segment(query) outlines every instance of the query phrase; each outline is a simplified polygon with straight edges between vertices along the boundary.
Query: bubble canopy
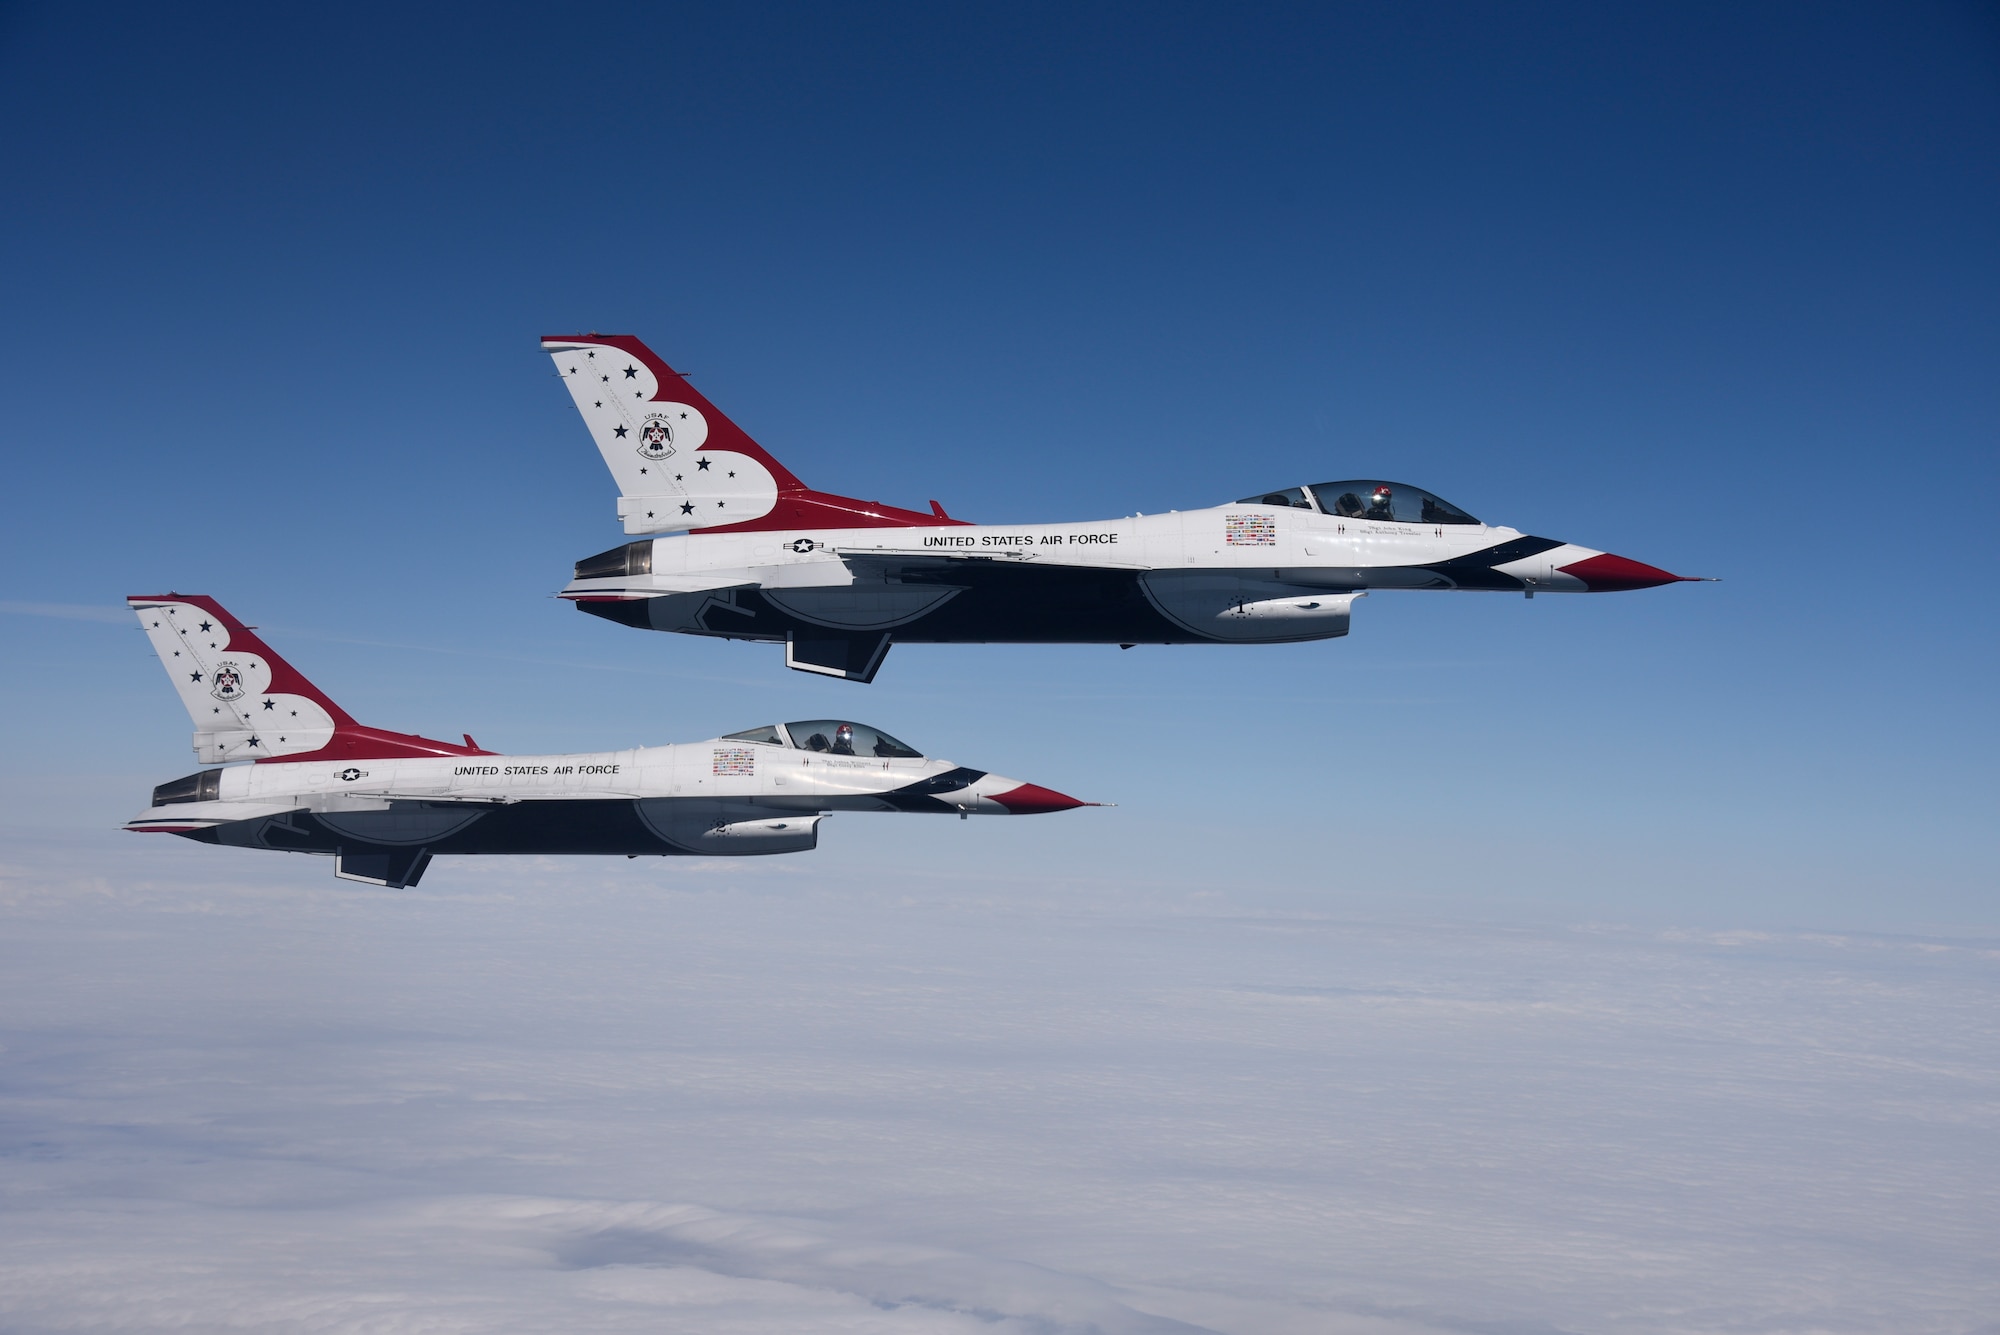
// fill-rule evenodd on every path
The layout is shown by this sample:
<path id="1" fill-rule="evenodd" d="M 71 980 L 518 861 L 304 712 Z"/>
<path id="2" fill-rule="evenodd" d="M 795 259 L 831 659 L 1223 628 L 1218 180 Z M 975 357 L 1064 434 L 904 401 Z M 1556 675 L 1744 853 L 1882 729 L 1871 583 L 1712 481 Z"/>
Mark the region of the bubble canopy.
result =
<path id="1" fill-rule="evenodd" d="M 1311 510 L 1341 518 L 1432 525 L 1476 525 L 1481 522 L 1465 511 L 1420 488 L 1377 479 L 1352 479 L 1291 488 L 1243 498 L 1239 503 Z"/>
<path id="2" fill-rule="evenodd" d="M 839 719 L 821 719 L 766 726 L 726 735 L 722 740 L 749 742 L 831 754 L 894 759 L 921 759 L 921 753 L 881 730 L 868 725 Z"/>

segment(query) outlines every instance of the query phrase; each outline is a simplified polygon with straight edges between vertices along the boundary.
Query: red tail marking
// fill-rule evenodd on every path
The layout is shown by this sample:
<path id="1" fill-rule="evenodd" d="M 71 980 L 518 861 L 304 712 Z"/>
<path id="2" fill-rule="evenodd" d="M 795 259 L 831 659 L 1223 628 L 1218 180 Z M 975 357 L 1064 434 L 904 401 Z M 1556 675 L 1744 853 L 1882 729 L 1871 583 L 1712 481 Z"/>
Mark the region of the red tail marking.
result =
<path id="1" fill-rule="evenodd" d="M 635 335 L 544 335 L 543 342 L 591 344 L 612 347 L 645 364 L 653 374 L 659 386 L 654 401 L 676 401 L 688 403 L 700 410 L 708 421 L 709 429 L 705 447 L 741 453 L 755 459 L 772 473 L 782 494 L 788 491 L 805 492 L 805 485 L 700 393 L 682 374 L 675 371 Z"/>
<path id="2" fill-rule="evenodd" d="M 781 492 L 772 510 L 764 516 L 742 523 L 692 530 L 695 534 L 707 534 L 823 528 L 934 527 L 942 525 L 968 525 L 970 521 L 939 518 L 935 515 L 801 488 L 798 492 Z"/>
<path id="3" fill-rule="evenodd" d="M 303 696 L 325 709 L 335 724 L 334 736 L 318 751 L 258 759 L 257 763 L 291 763 L 309 761 L 382 759 L 410 757 L 495 754 L 473 746 L 469 737 L 465 746 L 360 725 L 330 698 L 210 596 L 172 593 L 158 596 L 128 595 L 128 605 L 138 606 L 169 602 L 191 605 L 214 617 L 229 633 L 230 651 L 261 655 L 270 669 L 270 692 Z"/>
<path id="4" fill-rule="evenodd" d="M 754 520 L 690 530 L 701 534 L 820 528 L 922 527 L 969 524 L 946 516 L 934 500 L 929 514 L 813 490 L 802 482 L 635 335 L 576 334 L 543 336 L 543 342 L 589 344 L 612 347 L 646 364 L 660 386 L 654 401 L 665 395 L 697 407 L 709 421 L 709 433 L 704 448 L 742 453 L 763 465 L 775 479 L 779 494 L 773 510 Z"/>

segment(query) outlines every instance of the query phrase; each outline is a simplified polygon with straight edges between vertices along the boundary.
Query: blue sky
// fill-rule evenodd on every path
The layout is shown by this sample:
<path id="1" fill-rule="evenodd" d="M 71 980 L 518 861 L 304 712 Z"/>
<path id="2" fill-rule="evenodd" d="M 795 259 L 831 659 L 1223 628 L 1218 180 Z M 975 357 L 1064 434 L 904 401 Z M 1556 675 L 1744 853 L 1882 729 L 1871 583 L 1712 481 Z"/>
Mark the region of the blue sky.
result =
<path id="1" fill-rule="evenodd" d="M 1298 910 L 1404 903 L 1475 918 L 1538 903 L 1614 917 L 1916 926 L 1994 922 L 1994 444 L 2000 421 L 2000 25 L 1970 4 L 1584 6 L 597 7 L 79 8 L 15 5 L 0 14 L 0 243 L 9 259 L 0 418 L 13 482 L 0 504 L 12 608 L 89 609 L 167 587 L 219 596 L 365 721 L 534 751 L 691 739 L 776 718 L 851 713 L 952 758 L 1121 804 L 1116 810 L 993 825 L 853 819 L 830 826 L 819 860 L 1186 895 L 1220 891 Z M 1070 519 L 1202 505 L 1323 476 L 1383 475 L 1430 488 L 1482 517 L 1724 581 L 1613 597 L 1371 596 L 1344 642 L 1260 650 L 903 646 L 870 689 L 786 674 L 772 649 L 622 631 L 549 600 L 574 559 L 618 542 L 610 485 L 534 337 L 579 328 L 639 333 L 813 486 L 989 520 Z M 151 783 L 191 770 L 183 715 L 123 622 L 16 611 L 3 615 L 14 832 L 102 856 Z"/>

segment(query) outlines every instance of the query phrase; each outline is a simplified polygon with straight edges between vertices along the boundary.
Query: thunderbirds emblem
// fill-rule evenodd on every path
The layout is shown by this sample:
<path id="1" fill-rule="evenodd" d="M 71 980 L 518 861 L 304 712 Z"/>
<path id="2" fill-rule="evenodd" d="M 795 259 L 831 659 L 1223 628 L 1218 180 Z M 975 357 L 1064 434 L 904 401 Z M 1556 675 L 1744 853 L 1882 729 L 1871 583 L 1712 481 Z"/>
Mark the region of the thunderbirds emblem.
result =
<path id="1" fill-rule="evenodd" d="M 225 702 L 233 702 L 243 697 L 245 693 L 240 668 L 234 662 L 223 662 L 218 664 L 211 674 L 211 696 Z"/>
<path id="2" fill-rule="evenodd" d="M 662 414 L 652 414 L 647 416 L 640 428 L 637 451 L 641 456 L 653 461 L 662 461 L 674 455 L 676 451 L 673 441 L 673 428 L 666 416 Z"/>

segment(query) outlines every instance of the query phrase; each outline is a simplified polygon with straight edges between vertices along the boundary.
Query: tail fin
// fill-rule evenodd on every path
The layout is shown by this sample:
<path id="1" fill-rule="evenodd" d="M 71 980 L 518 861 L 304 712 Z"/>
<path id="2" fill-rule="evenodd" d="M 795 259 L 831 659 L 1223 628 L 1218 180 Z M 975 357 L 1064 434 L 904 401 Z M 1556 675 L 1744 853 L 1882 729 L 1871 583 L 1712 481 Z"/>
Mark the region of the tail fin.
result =
<path id="1" fill-rule="evenodd" d="M 363 727 L 212 598 L 196 595 L 128 596 L 128 600 L 194 722 L 194 750 L 203 764 L 247 760 L 333 760 L 492 754 L 469 745 L 465 746 Z"/>
<path id="2" fill-rule="evenodd" d="M 634 335 L 544 336 L 541 346 L 550 353 L 621 492 L 617 512 L 628 534 L 725 529 L 740 531 L 824 527 L 934 526 L 966 522 L 811 490 Z"/>

